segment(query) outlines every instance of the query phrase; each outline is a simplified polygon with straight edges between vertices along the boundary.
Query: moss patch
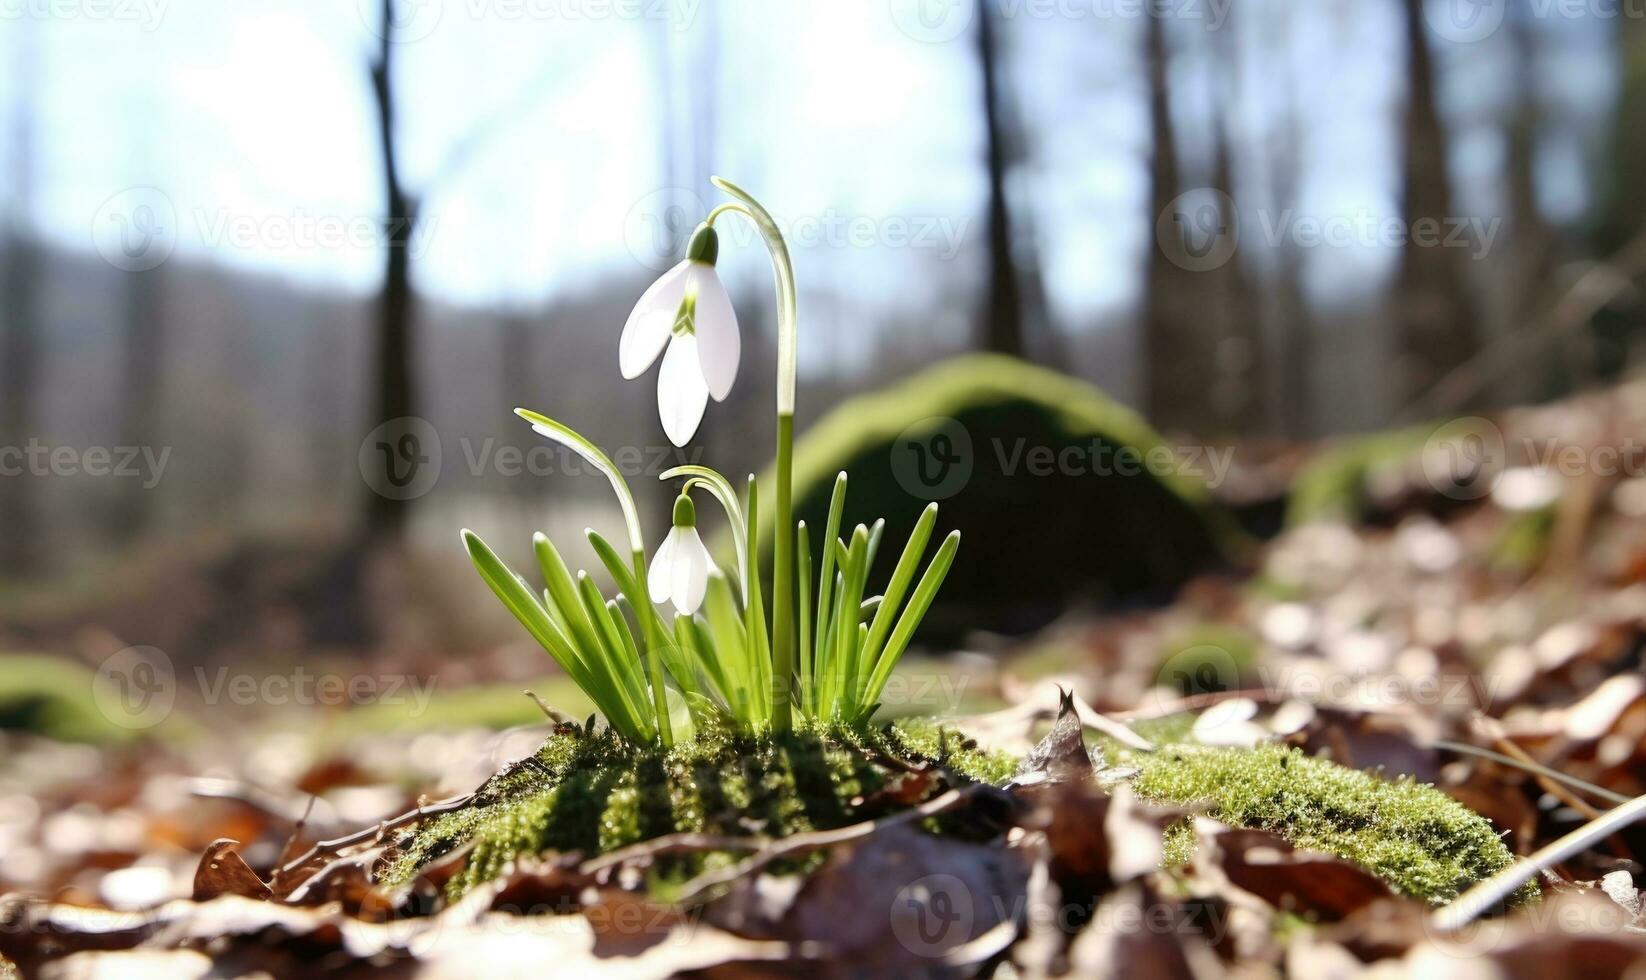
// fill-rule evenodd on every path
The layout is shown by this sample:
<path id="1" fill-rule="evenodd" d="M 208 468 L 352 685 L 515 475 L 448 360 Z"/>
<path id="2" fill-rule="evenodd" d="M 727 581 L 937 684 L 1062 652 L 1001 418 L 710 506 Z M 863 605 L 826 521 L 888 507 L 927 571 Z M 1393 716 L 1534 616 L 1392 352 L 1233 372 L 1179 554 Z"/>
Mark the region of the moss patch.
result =
<path id="1" fill-rule="evenodd" d="M 714 733 L 668 752 L 631 747 L 609 734 L 556 734 L 529 761 L 496 775 L 479 792 L 478 805 L 431 820 L 393 854 L 382 875 L 390 885 L 409 881 L 431 862 L 472 840 L 475 850 L 448 887 L 455 895 L 494 877 L 516 856 L 554 851 L 600 853 L 673 832 L 777 836 L 844 825 L 893 811 L 900 805 L 876 794 L 900 773 L 877 758 L 928 763 L 947 753 L 947 765 L 969 778 L 998 785 L 1009 780 L 1019 761 L 1008 754 L 979 751 L 933 720 L 910 720 L 874 733 L 808 730 L 754 743 Z M 1490 823 L 1433 786 L 1353 770 L 1276 743 L 1243 750 L 1182 744 L 1193 716 L 1181 715 L 1137 727 L 1163 748 L 1148 754 L 1099 739 L 1107 761 L 1139 770 L 1132 784 L 1141 797 L 1152 802 L 1205 807 L 1209 815 L 1235 826 L 1273 831 L 1293 843 L 1353 861 L 1407 895 L 1441 905 L 1514 860 Z M 737 858 L 725 853 L 666 858 L 655 869 L 660 886 Z M 1180 866 L 1192 859 L 1196 838 L 1185 822 L 1166 831 L 1164 866 Z M 1537 896 L 1535 884 L 1516 895 L 1518 902 Z"/>
<path id="2" fill-rule="evenodd" d="M 1213 502 L 1206 480 L 1214 466 L 1207 456 L 1166 443 L 1139 415 L 1085 382 L 1002 355 L 969 355 L 944 362 L 894 385 L 844 401 L 807 430 L 795 445 L 794 514 L 818 535 L 824 527 L 835 477 L 842 469 L 850 473 L 842 527 L 885 519 L 885 542 L 869 582 L 882 583 L 927 500 L 940 500 L 939 528 L 961 530 L 965 543 L 923 628 L 930 639 L 981 627 L 1017 631 L 1048 621 L 1074 601 L 1118 597 L 1164 598 L 1193 573 L 1239 553 L 1246 541 L 1231 519 Z M 761 542 L 768 552 L 774 539 L 770 513 L 762 512 Z"/>
<path id="3" fill-rule="evenodd" d="M 475 845 L 464 869 L 447 887 L 457 894 L 496 876 L 516 856 L 552 851 L 600 853 L 674 832 L 780 836 L 841 826 L 877 815 L 887 807 L 872 796 L 899 773 L 875 760 L 881 756 L 912 763 L 935 761 L 948 748 L 947 764 L 970 779 L 1004 783 L 1017 764 L 1013 757 L 961 747 L 962 737 L 931 722 L 908 722 L 876 733 L 801 731 L 755 743 L 713 733 L 667 752 L 627 745 L 609 733 L 552 735 L 530 762 L 496 775 L 479 792 L 480 804 L 430 821 L 394 856 L 382 874 L 386 883 L 404 883 L 430 862 L 469 840 Z M 657 869 L 664 878 L 681 877 L 734 858 L 712 854 L 668 859 Z"/>
<path id="4" fill-rule="evenodd" d="M 1316 521 L 1360 522 L 1366 517 L 1368 484 L 1378 473 L 1408 464 L 1435 430 L 1435 425 L 1421 425 L 1348 439 L 1319 454 L 1297 474 L 1288 497 L 1286 524 L 1293 527 Z"/>
<path id="5" fill-rule="evenodd" d="M 1292 747 L 1272 743 L 1249 749 L 1169 745 L 1154 753 L 1132 752 L 1112 743 L 1105 750 L 1120 764 L 1140 769 L 1133 785 L 1141 797 L 1159 803 L 1207 806 L 1209 815 L 1234 826 L 1272 831 L 1298 846 L 1330 853 L 1364 867 L 1403 894 L 1438 904 L 1448 902 L 1469 886 L 1508 866 L 1514 858 L 1488 821 L 1438 789 L 1404 778 L 1392 780 L 1310 756 Z M 1168 864 L 1186 862 L 1193 850 L 1193 835 L 1168 833 Z M 1537 896 L 1535 884 L 1516 894 L 1520 902 Z"/>
<path id="6" fill-rule="evenodd" d="M 0 654 L 0 729 L 24 731 L 61 741 L 95 743 L 124 743 L 144 737 L 177 734 L 180 725 L 169 723 L 146 729 L 124 728 L 109 719 L 99 707 L 94 692 L 95 673 L 81 664 L 58 657 L 36 654 Z"/>

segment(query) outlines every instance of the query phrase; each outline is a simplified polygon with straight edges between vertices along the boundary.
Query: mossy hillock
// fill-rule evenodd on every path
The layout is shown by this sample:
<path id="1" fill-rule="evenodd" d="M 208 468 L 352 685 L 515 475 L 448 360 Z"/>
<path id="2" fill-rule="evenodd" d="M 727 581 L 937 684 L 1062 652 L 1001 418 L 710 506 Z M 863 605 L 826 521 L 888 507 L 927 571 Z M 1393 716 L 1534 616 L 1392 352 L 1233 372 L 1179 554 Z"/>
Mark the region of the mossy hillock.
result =
<path id="1" fill-rule="evenodd" d="M 907 769 L 938 762 L 967 779 L 998 784 L 1007 781 L 1017 762 L 1011 756 L 976 749 L 960 735 L 931 722 L 913 721 L 871 732 L 807 729 L 755 741 L 712 732 L 671 750 L 630 746 L 608 731 L 586 734 L 570 726 L 550 737 L 535 756 L 496 775 L 478 791 L 474 805 L 426 822 L 392 857 L 380 876 L 389 885 L 410 881 L 432 861 L 471 841 L 474 849 L 448 888 L 456 894 L 497 876 L 515 857 L 554 851 L 594 855 L 675 832 L 774 837 L 841 826 L 879 815 L 890 805 L 874 796 Z M 735 858 L 734 854 L 692 854 L 664 862 L 658 869 L 665 877 L 687 875 Z"/>
<path id="2" fill-rule="evenodd" d="M 927 502 L 940 502 L 942 524 L 962 532 L 964 545 L 922 630 L 928 638 L 953 637 L 973 628 L 1020 631 L 1046 623 L 1071 602 L 1166 599 L 1194 573 L 1237 557 L 1246 542 L 1232 520 L 1212 499 L 1208 484 L 1225 458 L 1203 447 L 1175 447 L 1153 430 L 1142 417 L 1089 383 L 1000 354 L 974 354 L 947 360 L 892 386 L 845 400 L 806 431 L 795 445 L 794 512 L 817 536 L 825 525 L 836 473 L 849 472 L 842 528 L 885 518 L 885 541 L 904 541 Z M 883 582 L 898 549 L 883 548 L 869 582 Z M 768 518 L 760 534 L 768 563 L 773 531 Z"/>

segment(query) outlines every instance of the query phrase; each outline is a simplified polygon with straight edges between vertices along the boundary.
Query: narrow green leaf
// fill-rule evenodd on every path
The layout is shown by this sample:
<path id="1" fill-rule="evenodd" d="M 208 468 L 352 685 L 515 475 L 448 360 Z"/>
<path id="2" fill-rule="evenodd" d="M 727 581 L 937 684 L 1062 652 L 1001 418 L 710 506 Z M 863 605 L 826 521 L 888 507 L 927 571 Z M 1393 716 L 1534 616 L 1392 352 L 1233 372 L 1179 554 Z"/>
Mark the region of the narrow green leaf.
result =
<path id="1" fill-rule="evenodd" d="M 811 560 L 809 537 L 805 520 L 797 523 L 796 536 L 797 590 L 798 594 L 797 627 L 799 641 L 798 700 L 802 714 L 815 718 L 815 679 L 813 659 Z"/>
<path id="2" fill-rule="evenodd" d="M 893 625 L 895 616 L 924 554 L 933 529 L 938 511 L 938 505 L 932 502 L 921 514 L 894 569 L 880 605 L 874 616 L 865 648 L 866 663 L 872 666 L 877 665 L 880 651 Z"/>
<path id="3" fill-rule="evenodd" d="M 644 551 L 644 541 L 633 496 L 622 474 L 607 456 L 593 443 L 566 425 L 541 414 L 524 408 L 516 408 L 515 413 L 531 424 L 535 432 L 573 450 L 607 477 L 620 504 L 630 538 L 631 550 Z"/>
<path id="4" fill-rule="evenodd" d="M 919 624 L 926 614 L 953 562 L 960 543 L 960 533 L 957 529 L 946 537 L 924 572 L 877 662 L 874 667 L 862 702 L 867 703 L 877 700 Z"/>
<path id="5" fill-rule="evenodd" d="M 837 541 L 844 506 L 848 475 L 842 470 L 837 475 L 831 495 L 831 501 L 821 544 L 821 569 L 818 580 L 819 593 L 817 605 L 816 648 L 820 656 L 827 647 L 827 639 L 833 612 L 832 592 L 835 584 L 835 554 L 832 544 Z"/>
<path id="6" fill-rule="evenodd" d="M 578 583 L 578 592 L 584 612 L 593 626 L 596 643 L 591 655 L 599 658 L 606 674 L 615 680 L 625 708 L 636 727 L 645 732 L 647 741 L 651 740 L 655 720 L 641 680 L 638 660 L 631 664 L 624 661 L 621 641 L 612 622 L 606 614 L 605 601 L 591 578 L 580 571 Z"/>

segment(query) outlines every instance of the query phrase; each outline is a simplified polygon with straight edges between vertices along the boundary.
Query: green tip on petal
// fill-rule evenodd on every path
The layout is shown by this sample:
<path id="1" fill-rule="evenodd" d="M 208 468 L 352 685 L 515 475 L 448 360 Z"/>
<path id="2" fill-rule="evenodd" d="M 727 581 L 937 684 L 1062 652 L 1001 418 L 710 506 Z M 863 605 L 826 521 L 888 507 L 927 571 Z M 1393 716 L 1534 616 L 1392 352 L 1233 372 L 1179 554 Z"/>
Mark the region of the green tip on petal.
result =
<path id="1" fill-rule="evenodd" d="M 688 260 L 714 266 L 718 256 L 718 236 L 712 227 L 705 223 L 700 223 L 694 231 L 689 241 L 686 256 Z"/>
<path id="2" fill-rule="evenodd" d="M 672 522 L 674 527 L 687 528 L 695 527 L 695 506 L 688 495 L 683 494 L 676 498 L 674 505 Z"/>

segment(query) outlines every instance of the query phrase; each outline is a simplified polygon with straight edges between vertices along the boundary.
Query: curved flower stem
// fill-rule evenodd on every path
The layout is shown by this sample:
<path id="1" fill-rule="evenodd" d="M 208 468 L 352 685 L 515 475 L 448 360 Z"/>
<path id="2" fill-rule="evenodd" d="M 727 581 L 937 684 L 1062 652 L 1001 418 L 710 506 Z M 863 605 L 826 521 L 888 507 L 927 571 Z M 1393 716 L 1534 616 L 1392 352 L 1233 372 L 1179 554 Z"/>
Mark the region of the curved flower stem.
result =
<path id="1" fill-rule="evenodd" d="M 646 665 L 661 744 L 665 748 L 672 747 L 674 740 L 662 666 L 664 641 L 655 609 L 642 610 L 636 609 L 636 618 L 640 621 L 649 654 Z M 633 553 L 633 561 L 638 589 L 646 589 L 647 575 L 644 551 L 637 548 Z"/>
<path id="2" fill-rule="evenodd" d="M 772 637 L 773 660 L 773 729 L 780 732 L 792 728 L 790 701 L 794 670 L 794 557 L 795 528 L 792 523 L 792 452 L 797 364 L 797 304 L 792 265 L 784 238 L 770 214 L 746 191 L 724 178 L 711 177 L 711 182 L 741 203 L 721 205 L 712 210 L 706 220 L 710 225 L 720 214 L 735 211 L 752 220 L 769 250 L 776 282 L 778 321 L 776 502 L 774 520 L 774 563 Z"/>
<path id="3" fill-rule="evenodd" d="M 712 494 L 725 510 L 730 525 L 738 560 L 741 592 L 746 606 L 750 595 L 749 570 L 746 545 L 748 529 L 737 494 L 730 483 L 723 475 L 709 467 L 698 465 L 682 465 L 670 469 L 659 475 L 660 480 L 688 477 L 682 486 L 683 493 L 695 486 L 701 486 Z"/>
<path id="4" fill-rule="evenodd" d="M 598 447 L 571 428 L 537 412 L 517 407 L 514 412 L 533 426 L 534 431 L 571 449 L 590 462 L 608 478 L 622 510 L 629 539 L 637 582 L 644 588 L 647 578 L 643 537 L 633 496 L 621 472 Z M 652 621 L 657 617 L 640 615 L 649 653 L 647 667 L 659 732 L 664 747 L 671 747 L 673 740 L 661 665 L 661 638 Z"/>

